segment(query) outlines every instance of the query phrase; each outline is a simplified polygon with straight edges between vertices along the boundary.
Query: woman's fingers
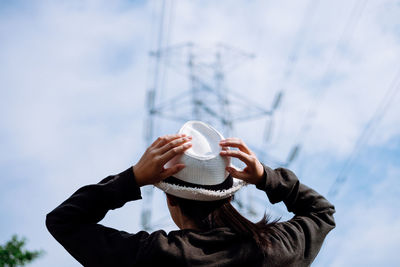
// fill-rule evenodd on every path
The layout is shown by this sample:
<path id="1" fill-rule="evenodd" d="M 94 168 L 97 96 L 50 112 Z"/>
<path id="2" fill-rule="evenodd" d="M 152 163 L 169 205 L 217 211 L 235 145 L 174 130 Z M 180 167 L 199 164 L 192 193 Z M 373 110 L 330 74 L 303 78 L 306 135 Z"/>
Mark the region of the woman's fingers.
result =
<path id="1" fill-rule="evenodd" d="M 221 156 L 228 156 L 236 158 L 240 160 L 246 164 L 246 167 L 242 170 L 237 170 L 231 167 L 227 167 L 226 169 L 231 175 L 235 177 L 243 180 L 249 183 L 255 184 L 259 182 L 262 178 L 264 174 L 264 169 L 253 152 L 251 151 L 241 139 L 237 138 L 228 138 L 220 142 L 222 149 L 220 153 Z M 227 150 L 223 149 L 229 147 L 234 147 L 240 150 Z"/>
<path id="2" fill-rule="evenodd" d="M 170 149 L 165 153 L 162 155 L 161 155 L 159 159 L 161 164 L 164 165 L 170 160 L 177 155 L 182 153 L 186 150 L 190 148 L 193 145 L 190 143 L 184 143 L 184 144 L 174 147 Z"/>
<path id="3" fill-rule="evenodd" d="M 162 155 L 163 154 L 169 150 L 173 149 L 173 148 L 183 144 L 187 142 L 193 139 L 192 138 L 191 136 L 184 136 L 186 137 L 181 137 L 173 140 L 167 143 L 161 147 L 157 150 L 157 153 Z"/>
<path id="4" fill-rule="evenodd" d="M 173 140 L 179 138 L 186 136 L 185 134 L 173 134 L 171 135 L 166 135 L 158 137 L 153 143 L 150 147 L 157 148 L 161 147 Z"/>
<path id="5" fill-rule="evenodd" d="M 189 143 L 185 143 L 191 138 L 184 138 L 185 134 L 174 134 L 160 137 L 147 149 L 140 159 L 138 163 L 133 166 L 136 181 L 139 186 L 156 183 L 165 178 L 172 175 L 181 170 L 185 166 L 182 164 L 178 164 L 168 169 L 164 169 L 163 166 L 176 155 L 182 153 L 192 145 Z"/>
<path id="6" fill-rule="evenodd" d="M 233 177 L 238 178 L 244 180 L 247 178 L 248 174 L 242 171 L 240 171 L 232 167 L 226 167 L 226 169 Z"/>
<path id="7" fill-rule="evenodd" d="M 239 149 L 239 150 L 244 152 L 248 154 L 250 154 L 252 153 L 250 149 L 247 146 L 241 139 L 237 138 L 228 138 L 220 141 L 220 145 L 223 147 L 235 147 Z"/>
<path id="8" fill-rule="evenodd" d="M 183 164 L 177 164 L 169 168 L 165 169 L 161 172 L 160 178 L 163 179 L 168 178 L 166 177 L 172 176 L 184 168 L 186 166 Z"/>
<path id="9" fill-rule="evenodd" d="M 220 150 L 220 155 L 223 156 L 228 156 L 232 157 L 237 158 L 242 161 L 247 165 L 249 166 L 250 165 L 253 163 L 252 157 L 248 154 L 245 153 L 241 151 L 235 150 L 222 150 L 221 152 Z"/>

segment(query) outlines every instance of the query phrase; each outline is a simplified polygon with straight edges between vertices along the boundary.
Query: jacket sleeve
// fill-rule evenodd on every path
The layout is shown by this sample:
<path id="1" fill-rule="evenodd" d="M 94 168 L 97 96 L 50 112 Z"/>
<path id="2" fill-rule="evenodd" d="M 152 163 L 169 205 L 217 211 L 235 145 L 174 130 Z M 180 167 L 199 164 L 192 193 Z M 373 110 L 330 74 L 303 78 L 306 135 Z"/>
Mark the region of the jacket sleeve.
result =
<path id="1" fill-rule="evenodd" d="M 335 211 L 334 206 L 330 203 L 321 195 L 312 189 L 300 183 L 295 174 L 288 169 L 280 168 L 273 170 L 264 165 L 265 173 L 263 182 L 257 185 L 257 188 L 265 191 L 271 203 L 274 204 L 283 201 L 289 212 L 293 212 L 295 215 L 290 221 L 276 223 L 271 229 L 271 234 L 269 235 L 270 245 L 268 252 L 267 260 L 271 266 L 309 266 L 312 262 L 318 253 L 326 236 L 335 226 L 333 215 Z"/>
<path id="2" fill-rule="evenodd" d="M 119 208 L 129 201 L 136 200 L 141 198 L 140 188 L 135 181 L 132 167 L 117 175 L 113 175 L 104 179 L 99 183 L 82 187 L 69 198 L 47 215 L 46 220 L 46 225 L 49 231 L 60 244 L 77 260 L 84 266 L 126 266 L 128 262 L 134 262 L 135 253 L 138 249 L 139 244 L 138 240 L 142 240 L 150 235 L 146 232 L 142 231 L 134 235 L 130 234 L 100 225 L 98 222 L 104 218 L 108 210 Z"/>

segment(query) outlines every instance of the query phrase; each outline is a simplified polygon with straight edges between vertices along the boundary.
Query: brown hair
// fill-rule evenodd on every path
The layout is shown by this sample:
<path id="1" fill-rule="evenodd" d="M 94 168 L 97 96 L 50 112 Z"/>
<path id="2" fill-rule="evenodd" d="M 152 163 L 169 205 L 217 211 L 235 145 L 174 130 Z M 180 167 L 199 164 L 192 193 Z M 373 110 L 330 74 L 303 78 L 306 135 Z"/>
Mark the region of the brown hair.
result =
<path id="1" fill-rule="evenodd" d="M 270 221 L 270 216 L 264 214 L 263 218 L 257 223 L 252 222 L 243 216 L 232 206 L 231 201 L 232 197 L 215 201 L 200 201 L 185 199 L 174 196 L 168 194 L 179 206 L 183 214 L 194 221 L 199 229 L 204 230 L 208 230 L 220 227 L 228 227 L 233 231 L 248 238 L 252 238 L 258 247 L 264 252 L 269 245 L 267 237 L 268 233 L 272 231 L 271 226 L 275 224 L 278 220 Z"/>

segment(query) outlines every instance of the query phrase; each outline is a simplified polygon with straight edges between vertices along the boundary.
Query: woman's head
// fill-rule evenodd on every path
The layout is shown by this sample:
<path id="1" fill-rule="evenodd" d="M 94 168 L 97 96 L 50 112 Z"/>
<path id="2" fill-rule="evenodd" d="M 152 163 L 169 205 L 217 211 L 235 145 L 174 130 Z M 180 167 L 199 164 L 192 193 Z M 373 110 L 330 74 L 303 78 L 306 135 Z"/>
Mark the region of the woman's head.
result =
<path id="1" fill-rule="evenodd" d="M 169 169 L 180 164 L 185 166 L 184 168 L 165 179 L 155 185 L 167 194 L 168 205 L 172 218 L 178 227 L 182 229 L 188 229 L 209 230 L 222 227 L 227 227 L 232 231 L 244 237 L 254 240 L 256 244 L 263 248 L 268 245 L 264 237 L 269 227 L 266 215 L 260 222 L 256 224 L 243 217 L 231 204 L 232 195 L 246 184 L 245 180 L 246 176 L 249 181 L 256 177 L 257 182 L 263 178 L 264 169 L 250 150 L 239 140 L 233 139 L 226 139 L 216 130 L 203 122 L 195 121 L 189 121 L 183 125 L 178 133 L 192 136 L 192 148 L 173 158 L 164 167 Z M 246 172 L 232 171 L 234 169 L 230 164 L 230 156 L 238 158 L 246 164 Z M 240 151 L 228 152 L 227 147 L 237 147 Z M 234 178 L 231 172 L 242 179 Z"/>
<path id="2" fill-rule="evenodd" d="M 264 249 L 269 245 L 265 238 L 270 226 L 276 222 L 269 223 L 269 218 L 265 215 L 258 223 L 254 223 L 242 216 L 231 204 L 232 197 L 227 198 L 215 201 L 201 201 L 185 199 L 167 194 L 167 201 L 171 216 L 177 226 L 181 229 L 211 230 L 217 228 L 226 227 L 245 238 L 253 239 L 260 248 Z"/>
<path id="3" fill-rule="evenodd" d="M 231 196 L 246 184 L 243 180 L 237 179 L 230 175 L 226 168 L 231 166 L 229 156 L 221 156 L 222 147 L 220 143 L 224 137 L 215 129 L 209 125 L 199 121 L 189 121 L 183 125 L 179 131 L 180 134 L 184 134 L 191 137 L 191 148 L 169 160 L 164 166 L 165 169 L 169 169 L 180 164 L 186 166 L 171 176 L 154 185 L 167 193 L 181 198 L 205 201 L 215 201 L 228 198 Z"/>
<path id="4" fill-rule="evenodd" d="M 215 228 L 215 224 L 214 221 L 219 219 L 215 217 L 220 213 L 218 211 L 225 205 L 230 203 L 232 197 L 227 198 L 215 201 L 201 201 L 186 199 L 167 194 L 167 203 L 172 217 L 177 226 L 182 229 L 185 228 L 185 222 L 192 228 L 207 230 L 210 229 Z"/>

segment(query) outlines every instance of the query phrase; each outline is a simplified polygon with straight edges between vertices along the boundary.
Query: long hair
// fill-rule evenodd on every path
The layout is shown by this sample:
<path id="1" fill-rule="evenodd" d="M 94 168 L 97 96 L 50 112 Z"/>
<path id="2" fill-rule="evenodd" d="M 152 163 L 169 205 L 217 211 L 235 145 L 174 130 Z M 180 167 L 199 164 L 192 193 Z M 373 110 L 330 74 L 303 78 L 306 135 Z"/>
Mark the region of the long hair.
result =
<path id="1" fill-rule="evenodd" d="M 228 227 L 234 232 L 247 238 L 251 238 L 264 253 L 269 244 L 267 237 L 272 230 L 271 226 L 275 224 L 279 220 L 270 221 L 270 216 L 265 213 L 263 217 L 259 222 L 255 223 L 252 222 L 240 214 L 230 203 L 232 198 L 228 198 L 215 201 L 200 201 L 185 199 L 174 196 L 168 194 L 178 205 L 184 215 L 194 221 L 197 227 L 202 230 L 209 230 L 220 227 Z"/>

